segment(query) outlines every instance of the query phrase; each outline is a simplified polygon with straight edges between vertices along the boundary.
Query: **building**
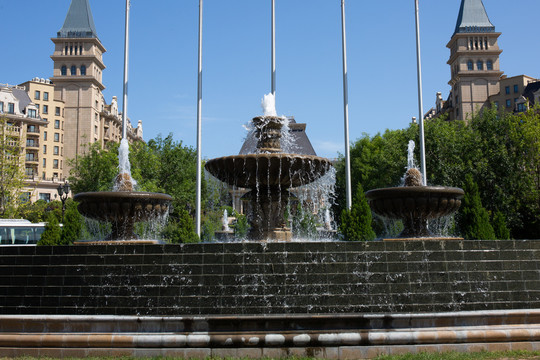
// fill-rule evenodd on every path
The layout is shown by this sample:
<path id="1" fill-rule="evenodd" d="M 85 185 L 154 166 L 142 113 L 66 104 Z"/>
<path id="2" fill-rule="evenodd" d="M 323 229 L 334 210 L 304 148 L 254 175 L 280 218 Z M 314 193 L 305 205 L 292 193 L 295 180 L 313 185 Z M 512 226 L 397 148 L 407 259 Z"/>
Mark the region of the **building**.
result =
<path id="1" fill-rule="evenodd" d="M 25 160 L 26 187 L 25 196 L 33 201 L 40 199 L 50 201 L 56 198 L 58 185 L 67 179 L 71 166 L 71 162 L 84 153 L 90 144 L 97 142 L 104 146 L 109 142 L 120 142 L 122 134 L 122 115 L 119 111 L 117 97 L 113 95 L 112 100 L 108 105 L 102 92 L 105 88 L 103 81 L 103 72 L 106 68 L 102 58 L 106 50 L 98 38 L 90 7 L 89 0 L 72 0 L 63 25 L 52 40 L 54 44 L 54 51 L 51 57 L 53 61 L 53 76 L 49 79 L 37 77 L 16 86 L 10 85 L 0 85 L 0 110 L 19 133 L 22 143 Z M 143 140 L 142 120 L 138 122 L 137 127 L 132 127 L 128 118 L 127 135 L 130 142 Z"/>
<path id="2" fill-rule="evenodd" d="M 455 29 L 450 41 L 447 46 L 450 50 L 450 57 L 447 63 L 451 69 L 451 78 L 449 82 L 451 89 L 448 98 L 444 101 L 439 91 L 436 97 L 436 105 L 425 114 L 424 118 L 428 119 L 444 114 L 448 114 L 448 120 L 466 120 L 471 118 L 472 114 L 494 104 L 509 111 L 522 111 L 528 106 L 522 98 L 526 87 L 530 84 L 539 81 L 529 76 L 523 75 L 512 77 L 505 76 L 501 70 L 499 58 L 502 51 L 498 45 L 498 39 L 501 33 L 496 31 L 488 16 L 482 0 L 462 0 Z"/>

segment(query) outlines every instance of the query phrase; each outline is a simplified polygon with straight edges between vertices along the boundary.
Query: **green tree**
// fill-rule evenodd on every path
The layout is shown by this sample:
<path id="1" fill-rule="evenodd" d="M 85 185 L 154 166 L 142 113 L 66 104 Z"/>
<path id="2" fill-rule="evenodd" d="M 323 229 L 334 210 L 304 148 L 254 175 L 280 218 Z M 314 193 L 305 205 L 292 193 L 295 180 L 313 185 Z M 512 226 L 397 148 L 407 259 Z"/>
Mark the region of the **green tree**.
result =
<path id="1" fill-rule="evenodd" d="M 195 228 L 194 221 L 186 210 L 179 210 L 179 218 L 171 218 L 168 222 L 163 231 L 162 235 L 164 239 L 171 243 L 191 243 L 200 242 L 199 238 L 196 233 Z"/>
<path id="2" fill-rule="evenodd" d="M 499 211 L 497 211 L 494 216 L 493 218 L 492 227 L 493 225 L 494 232 L 496 239 L 505 240 L 511 239 L 510 238 L 510 232 L 506 224 L 506 221 L 504 215 Z"/>
<path id="3" fill-rule="evenodd" d="M 362 185 L 358 183 L 352 205 L 350 210 L 344 209 L 341 216 L 341 223 L 339 227 L 339 232 L 341 233 L 345 241 L 373 240 L 376 236 L 371 226 L 372 218 L 371 211 L 367 202 Z"/>
<path id="4" fill-rule="evenodd" d="M 69 161 L 71 167 L 69 181 L 74 194 L 82 192 L 103 191 L 109 191 L 112 189 L 114 180 L 118 172 L 118 144 L 114 143 L 108 143 L 106 148 L 103 149 L 100 144 L 96 142 L 90 145 L 85 154 Z"/>
<path id="5" fill-rule="evenodd" d="M 490 223 L 488 211 L 483 207 L 478 190 L 478 186 L 474 181 L 470 173 L 466 178 L 464 189 L 465 193 L 460 211 L 459 222 L 459 226 L 463 237 L 468 240 L 491 240 L 495 239 L 494 229 Z"/>
<path id="6" fill-rule="evenodd" d="M 236 221 L 234 225 L 234 234 L 236 239 L 244 239 L 247 237 L 249 230 L 249 222 L 248 224 L 247 216 L 243 214 L 239 214 L 235 212 L 234 212 L 236 219 Z"/>
<path id="7" fill-rule="evenodd" d="M 69 198 L 66 204 L 66 208 L 62 230 L 61 239 L 61 243 L 65 245 L 73 243 L 75 241 L 80 240 L 83 231 L 84 225 L 84 220 L 82 215 L 78 211 L 77 207 L 78 203 L 70 199 Z"/>
<path id="8" fill-rule="evenodd" d="M 39 241 L 37 245 L 47 245 L 49 246 L 54 245 L 58 245 L 62 244 L 61 235 L 62 231 L 60 227 L 59 222 L 57 218 L 54 213 L 50 212 L 46 216 L 47 223 Z"/>
<path id="9" fill-rule="evenodd" d="M 306 238 L 312 238 L 316 236 L 317 232 L 316 228 L 317 222 L 315 217 L 313 213 L 308 209 L 304 209 L 299 202 L 297 206 L 296 212 L 293 217 L 293 233 L 295 237 Z"/>
<path id="10" fill-rule="evenodd" d="M 25 175 L 21 141 L 21 134 L 22 130 L 20 127 L 4 117 L 0 117 L 0 217 L 13 217 L 22 199 L 19 194 L 23 187 Z"/>

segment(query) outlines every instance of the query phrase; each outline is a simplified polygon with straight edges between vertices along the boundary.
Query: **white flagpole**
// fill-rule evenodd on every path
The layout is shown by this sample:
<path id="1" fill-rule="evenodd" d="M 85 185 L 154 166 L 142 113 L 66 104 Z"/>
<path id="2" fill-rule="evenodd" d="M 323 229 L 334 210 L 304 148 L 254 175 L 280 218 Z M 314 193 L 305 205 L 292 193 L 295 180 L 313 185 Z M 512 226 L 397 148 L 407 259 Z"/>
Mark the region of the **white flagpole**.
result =
<path id="1" fill-rule="evenodd" d="M 199 0 L 199 26 L 198 49 L 198 89 L 197 112 L 197 163 L 196 186 L 196 232 L 200 239 L 201 233 L 201 181 L 202 158 L 201 153 L 201 132 L 202 128 L 201 124 L 202 98 L 202 37 L 203 5 L 203 0 Z"/>
<path id="2" fill-rule="evenodd" d="M 423 106 L 422 83 L 421 59 L 420 46 L 420 37 L 419 14 L 419 0 L 415 0 L 415 9 L 416 31 L 417 66 L 418 86 L 418 99 L 419 115 L 418 120 L 420 132 L 420 149 L 421 165 L 422 181 L 424 186 L 427 185 L 426 163 L 425 158 L 424 128 Z"/>
<path id="3" fill-rule="evenodd" d="M 347 209 L 350 209 L 352 205 L 351 182 L 350 155 L 349 125 L 348 102 L 348 91 L 347 68 L 346 39 L 345 12 L 345 0 L 341 0 L 342 37 L 343 70 L 343 88 L 344 110 L 344 119 L 345 151 L 345 164 L 346 186 L 346 203 Z"/>
<path id="4" fill-rule="evenodd" d="M 122 120 L 122 139 L 127 139 L 127 115 L 128 83 L 128 70 L 129 48 L 129 20 L 130 4 L 130 0 L 126 0 L 125 23 L 125 31 L 124 54 L 124 63 L 123 86 L 123 97 Z"/>
<path id="5" fill-rule="evenodd" d="M 271 56 L 271 92 L 275 100 L 276 86 L 276 69 L 275 46 L 275 0 L 271 0 Z"/>

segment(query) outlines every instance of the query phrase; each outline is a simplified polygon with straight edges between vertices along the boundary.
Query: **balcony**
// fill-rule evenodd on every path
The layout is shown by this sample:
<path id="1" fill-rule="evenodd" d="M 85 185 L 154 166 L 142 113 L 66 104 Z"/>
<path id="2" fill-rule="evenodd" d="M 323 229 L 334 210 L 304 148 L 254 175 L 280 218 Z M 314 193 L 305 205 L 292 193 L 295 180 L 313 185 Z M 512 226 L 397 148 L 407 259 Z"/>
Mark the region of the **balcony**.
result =
<path id="1" fill-rule="evenodd" d="M 32 149 L 39 150 L 39 141 L 31 140 L 27 140 L 26 143 L 26 148 L 28 149 Z"/>

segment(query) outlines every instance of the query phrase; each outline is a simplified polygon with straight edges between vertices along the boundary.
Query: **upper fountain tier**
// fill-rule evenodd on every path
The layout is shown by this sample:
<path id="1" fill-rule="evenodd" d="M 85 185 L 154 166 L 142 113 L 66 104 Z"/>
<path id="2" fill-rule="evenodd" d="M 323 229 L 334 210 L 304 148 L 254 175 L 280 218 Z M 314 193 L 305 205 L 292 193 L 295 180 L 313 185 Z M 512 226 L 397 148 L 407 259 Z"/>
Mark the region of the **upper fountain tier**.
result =
<path id="1" fill-rule="evenodd" d="M 275 116 L 262 116 L 253 118 L 254 135 L 257 140 L 255 153 L 230 156 L 213 159 L 207 162 L 205 167 L 213 175 L 229 185 L 253 189 L 259 186 L 266 187 L 278 187 L 285 189 L 292 187 L 296 187 L 313 182 L 325 174 L 332 166 L 330 160 L 314 155 L 305 155 L 284 153 L 281 146 L 284 118 Z"/>

